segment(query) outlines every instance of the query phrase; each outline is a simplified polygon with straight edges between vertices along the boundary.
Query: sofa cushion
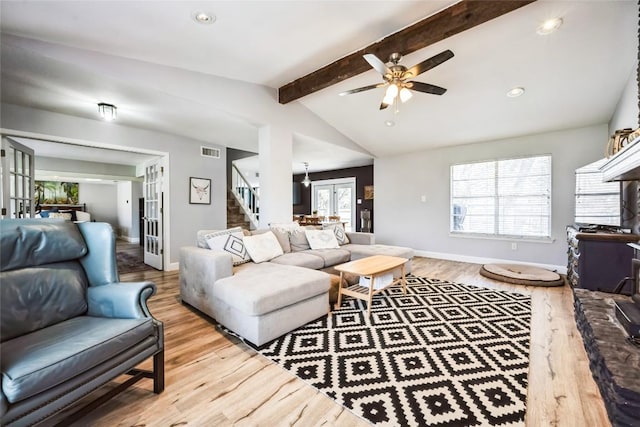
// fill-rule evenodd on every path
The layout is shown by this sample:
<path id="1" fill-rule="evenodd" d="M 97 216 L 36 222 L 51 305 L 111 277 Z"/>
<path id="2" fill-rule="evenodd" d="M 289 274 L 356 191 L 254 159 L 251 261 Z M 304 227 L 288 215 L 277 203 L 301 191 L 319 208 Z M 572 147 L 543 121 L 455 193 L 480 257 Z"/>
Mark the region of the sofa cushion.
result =
<path id="1" fill-rule="evenodd" d="M 283 254 L 283 250 L 273 232 L 269 231 L 264 233 L 245 237 L 244 240 L 245 246 L 253 262 L 258 263 L 268 261 Z"/>
<path id="2" fill-rule="evenodd" d="M 292 252 L 296 252 L 300 251 L 309 250 L 310 246 L 304 229 L 297 230 L 292 230 L 289 234 L 290 244 Z"/>
<path id="3" fill-rule="evenodd" d="M 0 221 L 0 271 L 4 271 L 77 259 L 87 254 L 87 247 L 80 232 L 75 224 L 57 219 L 22 219 L 18 221 Z"/>
<path id="4" fill-rule="evenodd" d="M 350 243 L 349 239 L 345 231 L 343 223 L 328 223 L 323 225 L 323 229 L 328 229 L 333 231 L 337 240 L 339 245 L 342 245 Z"/>
<path id="5" fill-rule="evenodd" d="M 28 334 L 3 343 L 1 364 L 2 376 L 2 391 L 10 403 L 14 403 L 49 389 L 99 365 L 147 338 L 154 335 L 152 318 L 134 319 L 100 318 L 85 316 L 80 316 Z"/>
<path id="6" fill-rule="evenodd" d="M 218 280 L 213 288 L 213 296 L 241 312 L 251 316 L 259 316 L 318 295 L 328 292 L 330 285 L 330 278 L 328 274 L 306 268 L 268 263 L 261 263 L 240 269 L 234 276 Z"/>
<path id="7" fill-rule="evenodd" d="M 283 249 L 283 253 L 287 253 L 291 252 L 291 247 L 289 237 L 290 232 L 296 230 L 300 230 L 301 226 L 296 222 L 292 222 L 290 223 L 274 223 L 270 224 L 270 229 L 274 234 L 277 238 Z"/>
<path id="8" fill-rule="evenodd" d="M 251 261 L 251 259 L 245 247 L 244 240 L 244 235 L 241 227 L 233 228 L 210 233 L 204 236 L 204 238 L 210 250 L 227 252 L 232 255 L 233 265 L 239 265 Z"/>
<path id="9" fill-rule="evenodd" d="M 304 230 L 311 249 L 337 249 L 339 246 L 334 233 L 333 230 Z"/>
<path id="10" fill-rule="evenodd" d="M 3 343 L 8 340 L 86 313 L 87 309 L 86 293 L 87 283 L 87 277 L 79 261 L 70 261 L 0 272 L 0 320 L 0 339 Z"/>
<path id="11" fill-rule="evenodd" d="M 309 253 L 309 251 L 305 251 L 301 252 L 294 252 L 286 253 L 273 259 L 269 262 L 285 265 L 289 265 L 302 267 L 316 270 L 322 268 L 325 262 L 323 258 L 313 254 Z"/>
<path id="12" fill-rule="evenodd" d="M 401 257 L 409 259 L 413 258 L 414 254 L 413 249 L 407 247 L 393 246 L 381 244 L 364 245 L 356 244 L 349 244 L 341 246 L 341 249 L 347 249 L 351 254 L 351 260 L 355 260 L 375 255 L 384 255 Z"/>
<path id="13" fill-rule="evenodd" d="M 312 255 L 317 256 L 323 259 L 324 263 L 323 267 L 328 267 L 343 263 L 350 261 L 351 257 L 351 253 L 347 250 L 339 248 L 340 249 L 321 249 L 305 251 L 304 254 L 308 254 Z"/>

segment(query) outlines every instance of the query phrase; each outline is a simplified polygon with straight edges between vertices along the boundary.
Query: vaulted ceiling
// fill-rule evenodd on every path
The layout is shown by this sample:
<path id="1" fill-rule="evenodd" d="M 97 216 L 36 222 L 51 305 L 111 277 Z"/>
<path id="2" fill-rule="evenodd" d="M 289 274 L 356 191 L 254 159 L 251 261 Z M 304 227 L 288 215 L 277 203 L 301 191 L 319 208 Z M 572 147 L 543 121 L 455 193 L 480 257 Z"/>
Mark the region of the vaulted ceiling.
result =
<path id="1" fill-rule="evenodd" d="M 210 141 L 242 149 L 257 150 L 257 125 L 222 107 L 223 101 L 203 98 L 196 101 L 168 88 L 138 85 L 131 75 L 114 75 L 95 66 L 96 58 L 114 63 L 131 59 L 157 65 L 159 74 L 170 68 L 261 85 L 275 94 L 277 89 L 345 57 L 365 72 L 341 79 L 291 102 L 300 103 L 363 149 L 353 150 L 332 146 L 330 141 L 300 137 L 295 140 L 294 161 L 301 162 L 343 157 L 358 165 L 374 156 L 386 156 L 449 145 L 471 143 L 608 122 L 630 76 L 635 73 L 638 44 L 637 27 L 638 8 L 635 1 L 537 1 L 461 32 L 449 30 L 426 46 L 405 54 L 401 63 L 409 67 L 449 48 L 455 57 L 415 79 L 449 89 L 441 96 L 417 93 L 395 113 L 393 109 L 379 110 L 383 88 L 342 97 L 337 96 L 342 91 L 381 82 L 381 76 L 352 54 L 449 7 L 461 7 L 454 1 L 192 1 L 89 1 L 44 1 L 0 2 L 0 28 L 2 32 L 2 102 L 97 119 L 95 103 L 108 100 L 120 106 L 118 123 Z M 554 34 L 538 35 L 535 30 L 546 18 L 561 17 L 564 23 Z M 213 24 L 198 24 L 192 17 L 202 11 L 216 15 Z M 526 89 L 520 98 L 507 98 L 506 92 L 517 85 Z"/>

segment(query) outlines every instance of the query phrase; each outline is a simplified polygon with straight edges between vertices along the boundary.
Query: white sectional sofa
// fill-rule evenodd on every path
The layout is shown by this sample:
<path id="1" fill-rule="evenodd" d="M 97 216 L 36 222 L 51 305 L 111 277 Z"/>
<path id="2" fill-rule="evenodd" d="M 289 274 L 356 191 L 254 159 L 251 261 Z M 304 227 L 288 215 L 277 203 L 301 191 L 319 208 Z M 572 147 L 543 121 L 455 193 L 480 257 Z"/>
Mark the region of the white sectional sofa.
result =
<path id="1" fill-rule="evenodd" d="M 252 236 L 271 231 L 276 233 L 282 249 L 282 254 L 265 262 L 249 262 L 234 266 L 234 259 L 229 252 L 209 249 L 206 238 L 216 230 L 202 230 L 198 232 L 196 246 L 180 248 L 180 289 L 182 302 L 191 306 L 211 317 L 256 346 L 260 346 L 292 330 L 327 314 L 329 310 L 329 291 L 331 284 L 331 274 L 335 274 L 334 265 L 378 254 L 384 254 L 411 259 L 414 254 L 412 248 L 375 244 L 375 235 L 368 233 L 345 233 L 350 242 L 331 249 L 306 249 L 298 234 L 289 234 L 291 241 L 287 241 L 287 233 L 273 229 L 252 231 Z M 405 267 L 405 272 L 411 272 L 411 260 Z"/>

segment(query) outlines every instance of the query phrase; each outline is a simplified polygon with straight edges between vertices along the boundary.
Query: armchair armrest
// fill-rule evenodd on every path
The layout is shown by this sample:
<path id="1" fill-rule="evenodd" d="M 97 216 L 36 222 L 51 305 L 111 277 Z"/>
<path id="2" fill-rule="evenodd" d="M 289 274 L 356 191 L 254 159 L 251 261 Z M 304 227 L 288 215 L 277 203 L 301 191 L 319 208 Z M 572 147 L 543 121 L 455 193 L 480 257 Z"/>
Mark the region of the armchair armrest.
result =
<path id="1" fill-rule="evenodd" d="M 350 243 L 357 244 L 367 245 L 371 245 L 375 244 L 375 236 L 373 233 L 357 232 L 345 232 L 350 241 Z"/>
<path id="2" fill-rule="evenodd" d="M 88 301 L 88 315 L 97 317 L 120 318 L 139 318 L 152 317 L 147 305 L 148 298 L 156 293 L 156 285 L 152 282 L 144 281 L 146 282 L 116 282 L 101 286 L 90 286 L 87 293 Z"/>

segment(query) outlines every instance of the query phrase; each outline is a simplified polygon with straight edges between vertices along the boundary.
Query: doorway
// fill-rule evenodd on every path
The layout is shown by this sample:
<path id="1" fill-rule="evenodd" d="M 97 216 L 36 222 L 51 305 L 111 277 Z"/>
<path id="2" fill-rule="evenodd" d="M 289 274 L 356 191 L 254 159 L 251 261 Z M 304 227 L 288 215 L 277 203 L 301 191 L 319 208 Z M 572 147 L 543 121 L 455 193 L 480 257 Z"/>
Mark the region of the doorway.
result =
<path id="1" fill-rule="evenodd" d="M 18 142 L 33 151 L 30 157 L 31 162 L 28 166 L 21 166 L 23 171 L 19 175 L 27 175 L 26 168 L 30 174 L 38 172 L 38 163 L 41 171 L 44 165 L 47 173 L 54 173 L 66 179 L 78 179 L 82 181 L 112 181 L 127 180 L 129 175 L 120 174 L 121 170 L 116 167 L 111 175 L 109 168 L 97 170 L 81 163 L 83 162 L 103 163 L 111 166 L 116 165 L 135 166 L 139 175 L 145 172 L 141 165 L 153 159 L 162 170 L 164 179 L 149 187 L 150 191 L 160 193 L 161 199 L 155 199 L 151 211 L 152 215 L 149 235 L 154 242 L 149 246 L 155 268 L 163 268 L 169 265 L 170 253 L 162 249 L 170 244 L 170 230 L 162 225 L 170 222 L 169 167 L 169 153 L 135 147 L 128 147 L 112 144 L 50 136 L 45 136 L 22 131 L 7 131 L 3 129 L 2 140 L 5 149 L 4 141 Z M 34 211 L 33 195 L 34 189 L 23 191 L 22 211 L 24 216 Z M 9 187 L 3 180 L 1 196 L 9 195 Z M 131 211 L 129 221 L 136 221 L 136 212 Z M 13 205 L 19 208 L 11 210 L 19 212 L 20 204 L 14 201 Z M 114 230 L 119 231 L 119 223 L 113 223 Z M 63 165 L 61 169 L 52 169 L 52 165 Z M 7 204 L 7 218 L 10 210 L 11 200 Z M 10 182 L 19 182 L 14 179 L 17 175 L 13 174 Z M 24 176 L 21 182 L 28 183 Z M 158 220 L 159 213 L 163 219 Z M 61 159 L 58 164 L 55 159 Z M 2 161 L 7 164 L 7 172 L 9 163 Z M 71 166 L 71 169 L 63 169 Z M 158 241 L 156 237 L 163 240 Z M 30 202 L 31 206 L 26 205 Z"/>
<path id="2" fill-rule="evenodd" d="M 355 230 L 356 178 L 349 178 L 335 179 L 312 182 L 312 211 L 317 211 L 317 214 L 326 218 L 330 216 L 339 216 L 345 227 L 346 232 Z"/>

